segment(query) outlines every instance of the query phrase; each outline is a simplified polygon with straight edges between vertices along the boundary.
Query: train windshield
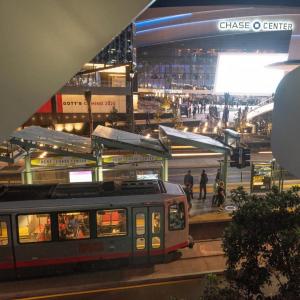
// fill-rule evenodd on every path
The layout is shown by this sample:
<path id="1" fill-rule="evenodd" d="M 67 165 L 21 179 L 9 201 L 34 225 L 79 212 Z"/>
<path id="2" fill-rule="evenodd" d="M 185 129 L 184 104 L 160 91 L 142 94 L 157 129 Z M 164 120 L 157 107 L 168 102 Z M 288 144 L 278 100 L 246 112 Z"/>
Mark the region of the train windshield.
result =
<path id="1" fill-rule="evenodd" d="M 169 206 L 169 230 L 173 231 L 176 230 L 181 230 L 185 228 L 185 210 L 184 203 L 180 202 L 182 203 L 176 203 Z"/>

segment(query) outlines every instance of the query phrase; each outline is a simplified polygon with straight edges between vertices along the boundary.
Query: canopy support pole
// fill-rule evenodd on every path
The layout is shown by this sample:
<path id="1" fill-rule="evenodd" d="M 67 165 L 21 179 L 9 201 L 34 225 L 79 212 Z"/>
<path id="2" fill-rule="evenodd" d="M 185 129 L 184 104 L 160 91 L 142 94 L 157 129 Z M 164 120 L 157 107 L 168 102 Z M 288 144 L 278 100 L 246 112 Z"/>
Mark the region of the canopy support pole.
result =
<path id="1" fill-rule="evenodd" d="M 168 181 L 168 160 L 167 158 L 163 158 L 162 163 L 162 180 L 164 181 Z"/>
<path id="2" fill-rule="evenodd" d="M 25 178 L 26 184 L 32 184 L 32 180 L 31 163 L 31 156 L 29 151 L 27 151 L 27 154 L 25 156 Z"/>
<path id="3" fill-rule="evenodd" d="M 95 180 L 98 182 L 103 182 L 103 173 L 102 156 L 102 151 L 103 150 L 99 149 L 96 152 L 96 161 L 95 176 Z"/>

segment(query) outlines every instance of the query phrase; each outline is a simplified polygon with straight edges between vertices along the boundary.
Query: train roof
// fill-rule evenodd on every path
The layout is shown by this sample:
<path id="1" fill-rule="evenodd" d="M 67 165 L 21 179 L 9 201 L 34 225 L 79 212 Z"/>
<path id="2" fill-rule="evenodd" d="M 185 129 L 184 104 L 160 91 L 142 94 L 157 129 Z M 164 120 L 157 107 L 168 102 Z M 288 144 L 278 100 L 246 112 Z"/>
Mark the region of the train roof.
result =
<path id="1" fill-rule="evenodd" d="M 60 184 L 44 185 L 26 185 L 4 186 L 0 186 L 0 213 L 24 210 L 41 210 L 55 209 L 55 210 L 80 207 L 92 208 L 93 207 L 117 207 L 115 206 L 124 207 L 130 205 L 154 203 L 162 203 L 165 199 L 164 195 L 182 196 L 184 193 L 179 185 L 160 181 L 161 180 L 146 180 L 142 181 L 132 181 L 114 182 L 92 183 Z"/>

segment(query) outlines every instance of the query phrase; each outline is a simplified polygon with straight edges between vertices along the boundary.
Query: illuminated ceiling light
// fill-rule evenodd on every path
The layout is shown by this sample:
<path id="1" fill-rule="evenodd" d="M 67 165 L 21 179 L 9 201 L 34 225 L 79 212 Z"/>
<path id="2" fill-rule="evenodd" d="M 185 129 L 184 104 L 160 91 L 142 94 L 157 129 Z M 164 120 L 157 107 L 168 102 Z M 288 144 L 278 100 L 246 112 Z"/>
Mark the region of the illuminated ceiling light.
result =
<path id="1" fill-rule="evenodd" d="M 208 122 L 205 122 L 204 127 L 207 127 L 208 126 Z"/>
<path id="2" fill-rule="evenodd" d="M 46 150 L 45 152 L 44 152 L 38 157 L 40 158 L 44 158 L 47 154 Z"/>
<path id="3" fill-rule="evenodd" d="M 74 124 L 74 128 L 77 132 L 78 131 L 82 130 L 84 124 L 82 123 L 76 123 Z"/>
<path id="4" fill-rule="evenodd" d="M 188 128 L 189 127 L 186 127 L 182 130 L 185 132 L 187 132 Z"/>
<path id="5" fill-rule="evenodd" d="M 216 126 L 213 131 L 215 133 L 217 133 L 218 127 Z"/>
<path id="6" fill-rule="evenodd" d="M 144 137 L 148 139 L 152 136 L 149 134 L 149 133 Z"/>
<path id="7" fill-rule="evenodd" d="M 59 146 L 55 145 L 54 144 L 53 149 L 57 149 L 58 147 Z"/>
<path id="8" fill-rule="evenodd" d="M 44 147 L 45 145 L 42 143 L 39 144 L 40 147 Z"/>
<path id="9" fill-rule="evenodd" d="M 64 127 L 65 129 L 65 130 L 69 132 L 73 131 L 74 127 L 72 123 L 67 123 L 67 125 L 66 123 Z"/>
<path id="10" fill-rule="evenodd" d="M 202 129 L 202 133 L 206 133 L 207 129 L 207 127 L 205 127 Z"/>
<path id="11" fill-rule="evenodd" d="M 195 133 L 199 132 L 198 131 L 198 128 L 196 126 L 193 131 Z"/>
<path id="12" fill-rule="evenodd" d="M 55 130 L 60 132 L 63 131 L 64 127 L 64 125 L 62 124 L 55 124 Z"/>

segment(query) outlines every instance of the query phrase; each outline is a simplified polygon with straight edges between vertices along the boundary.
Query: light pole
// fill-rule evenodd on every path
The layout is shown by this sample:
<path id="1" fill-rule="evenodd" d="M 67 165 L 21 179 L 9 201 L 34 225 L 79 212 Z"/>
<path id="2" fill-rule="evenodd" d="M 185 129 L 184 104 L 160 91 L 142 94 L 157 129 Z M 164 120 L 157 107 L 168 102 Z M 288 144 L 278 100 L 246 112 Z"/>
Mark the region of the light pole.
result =
<path id="1" fill-rule="evenodd" d="M 87 103 L 88 107 L 89 124 L 90 137 L 92 136 L 93 130 L 93 120 L 91 104 L 92 95 L 90 90 L 88 90 L 84 92 L 85 99 Z"/>
<path id="2" fill-rule="evenodd" d="M 130 105 L 128 105 L 129 110 L 128 113 L 129 113 L 130 127 L 131 132 L 133 132 L 135 131 L 134 116 L 133 96 L 134 89 L 133 88 L 133 82 L 135 75 L 135 73 L 133 69 L 131 69 L 129 73 L 130 79 Z"/>

